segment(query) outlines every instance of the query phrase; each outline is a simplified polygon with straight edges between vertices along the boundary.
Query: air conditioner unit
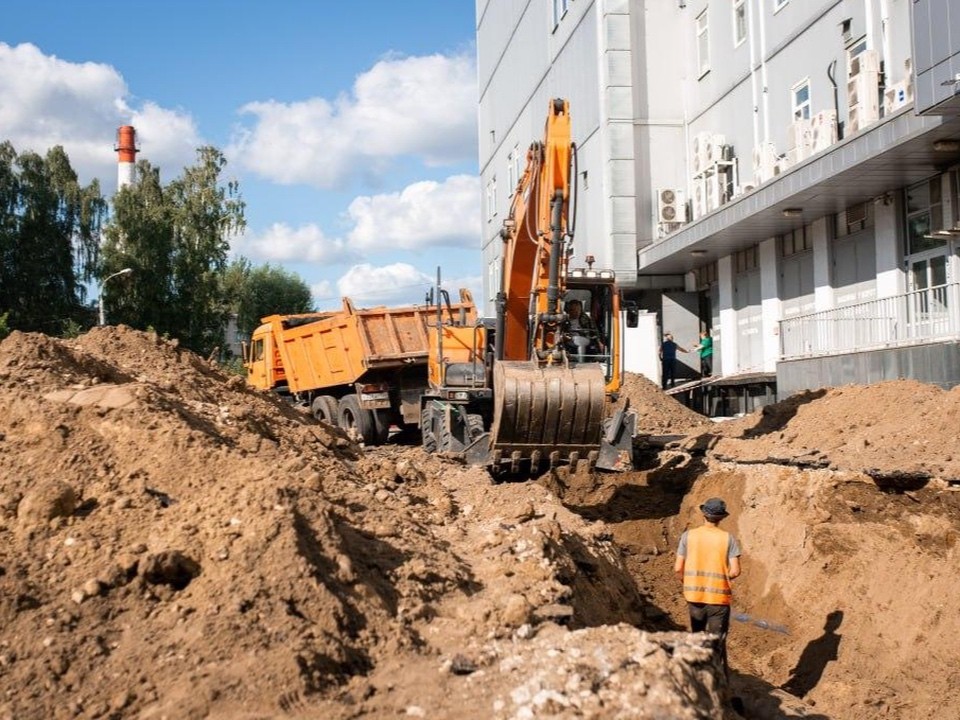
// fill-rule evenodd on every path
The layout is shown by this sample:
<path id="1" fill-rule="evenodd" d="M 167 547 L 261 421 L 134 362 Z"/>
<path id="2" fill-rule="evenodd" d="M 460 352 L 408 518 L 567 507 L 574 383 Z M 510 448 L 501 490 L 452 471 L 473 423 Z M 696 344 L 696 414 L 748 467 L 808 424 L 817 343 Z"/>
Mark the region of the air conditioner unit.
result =
<path id="1" fill-rule="evenodd" d="M 793 121 L 789 127 L 787 133 L 787 151 L 790 156 L 794 158 L 793 162 L 799 162 L 809 157 L 812 153 L 812 123 L 810 119 L 801 118 Z"/>
<path id="2" fill-rule="evenodd" d="M 828 148 L 837 142 L 837 114 L 835 110 L 825 110 L 815 114 L 811 120 L 811 137 L 812 153 L 816 154 Z"/>
<path id="3" fill-rule="evenodd" d="M 719 173 L 715 173 L 705 178 L 704 182 L 705 186 L 705 194 L 706 212 L 709 213 L 719 208 L 725 199 L 725 175 Z"/>
<path id="4" fill-rule="evenodd" d="M 757 188 L 753 183 L 745 183 L 740 185 L 736 189 L 736 196 L 738 196 L 751 192 Z"/>
<path id="5" fill-rule="evenodd" d="M 848 81 L 848 118 L 847 129 L 851 134 L 859 131 L 879 120 L 879 76 L 877 72 L 871 71 L 861 73 Z"/>
<path id="6" fill-rule="evenodd" d="M 693 138 L 692 158 L 694 175 L 699 175 L 704 172 L 710 163 L 710 156 L 713 134 L 705 132 L 700 132 Z"/>
<path id="7" fill-rule="evenodd" d="M 913 101 L 912 94 L 912 85 L 905 80 L 900 82 L 893 84 L 884 90 L 884 114 L 889 115 Z"/>
<path id="8" fill-rule="evenodd" d="M 765 142 L 754 148 L 753 157 L 753 168 L 754 182 L 759 186 L 776 175 L 777 156 L 776 148 L 773 143 Z"/>
<path id="9" fill-rule="evenodd" d="M 706 192 L 705 184 L 701 181 L 696 181 L 694 188 L 694 192 L 692 204 L 693 218 L 697 219 L 703 216 L 707 213 L 706 204 Z"/>
<path id="10" fill-rule="evenodd" d="M 880 69 L 880 65 L 879 52 L 875 50 L 865 50 L 853 55 L 848 54 L 848 78 L 853 78 L 861 74 L 870 72 L 879 73 Z"/>
<path id="11" fill-rule="evenodd" d="M 678 224 L 687 222 L 685 197 L 683 192 L 679 190 L 669 189 L 662 189 L 657 191 L 658 217 L 658 223 L 674 223 Z"/>
<path id="12" fill-rule="evenodd" d="M 708 139 L 706 151 L 706 155 L 707 167 L 724 160 L 724 148 L 726 145 L 725 136 L 721 134 L 711 134 Z"/>

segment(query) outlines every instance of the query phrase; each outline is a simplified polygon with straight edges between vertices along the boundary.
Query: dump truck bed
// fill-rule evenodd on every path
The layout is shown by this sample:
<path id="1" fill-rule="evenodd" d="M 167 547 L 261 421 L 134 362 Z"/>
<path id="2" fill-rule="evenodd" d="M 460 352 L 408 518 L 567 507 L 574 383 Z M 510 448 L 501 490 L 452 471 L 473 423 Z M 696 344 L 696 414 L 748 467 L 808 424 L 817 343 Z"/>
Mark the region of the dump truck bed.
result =
<path id="1" fill-rule="evenodd" d="M 262 319 L 270 327 L 285 374 L 289 390 L 296 393 L 355 383 L 371 370 L 383 370 L 427 364 L 428 350 L 427 322 L 436 317 L 436 307 L 412 305 L 397 307 L 356 308 L 345 298 L 342 311 L 287 316 L 273 315 Z M 475 307 L 470 303 L 451 306 L 453 310 L 475 318 Z"/>

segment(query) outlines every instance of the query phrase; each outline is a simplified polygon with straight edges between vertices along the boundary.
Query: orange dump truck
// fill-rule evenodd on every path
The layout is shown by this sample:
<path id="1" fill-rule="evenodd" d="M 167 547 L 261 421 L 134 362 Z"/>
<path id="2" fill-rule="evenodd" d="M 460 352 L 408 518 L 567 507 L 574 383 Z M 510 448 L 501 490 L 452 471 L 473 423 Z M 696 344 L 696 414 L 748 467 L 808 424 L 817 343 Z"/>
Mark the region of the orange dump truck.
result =
<path id="1" fill-rule="evenodd" d="M 420 424 L 422 399 L 429 389 L 428 374 L 429 326 L 436 325 L 438 313 L 437 305 L 414 305 L 394 307 L 355 308 L 350 298 L 344 298 L 342 310 L 298 315 L 270 315 L 253 333 L 245 357 L 249 385 L 290 396 L 296 403 L 308 408 L 314 416 L 356 433 L 367 444 L 383 444 L 392 425 Z M 448 317 L 454 315 L 462 326 L 476 323 L 476 309 L 469 291 L 460 290 L 460 303 L 446 305 L 442 310 Z"/>

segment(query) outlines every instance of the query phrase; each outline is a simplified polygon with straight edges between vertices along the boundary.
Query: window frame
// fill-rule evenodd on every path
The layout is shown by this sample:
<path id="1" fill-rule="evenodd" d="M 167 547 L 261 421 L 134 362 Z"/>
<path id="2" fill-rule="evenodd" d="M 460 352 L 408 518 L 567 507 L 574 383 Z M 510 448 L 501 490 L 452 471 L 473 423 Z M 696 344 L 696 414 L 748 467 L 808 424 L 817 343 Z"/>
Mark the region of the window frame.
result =
<path id="1" fill-rule="evenodd" d="M 738 48 L 746 42 L 748 31 L 748 22 L 747 15 L 748 9 L 746 0 L 733 0 L 732 5 L 733 37 L 734 49 Z M 738 38 L 738 31 L 740 27 L 738 23 L 738 11 L 742 11 L 743 22 L 742 26 L 743 32 L 743 36 Z"/>
<path id="2" fill-rule="evenodd" d="M 710 50 L 709 27 L 709 5 L 706 5 L 701 13 L 695 17 L 695 25 L 697 56 L 698 79 L 701 79 L 710 72 Z M 707 46 L 704 53 L 700 47 L 703 42 Z"/>
<path id="3" fill-rule="evenodd" d="M 810 80 L 809 76 L 796 83 L 791 87 L 790 94 L 793 121 L 804 120 L 810 120 L 812 117 L 812 101 Z M 797 102 L 797 93 L 806 87 L 806 99 L 802 102 Z"/>

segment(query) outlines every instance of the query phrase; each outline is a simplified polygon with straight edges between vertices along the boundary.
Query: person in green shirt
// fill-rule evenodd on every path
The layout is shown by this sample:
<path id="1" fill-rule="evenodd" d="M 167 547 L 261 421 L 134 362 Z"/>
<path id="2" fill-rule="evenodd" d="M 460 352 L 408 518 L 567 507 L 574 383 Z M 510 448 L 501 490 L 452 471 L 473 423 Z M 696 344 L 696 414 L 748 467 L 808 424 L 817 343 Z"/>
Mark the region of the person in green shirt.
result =
<path id="1" fill-rule="evenodd" d="M 705 330 L 700 333 L 700 343 L 693 348 L 699 353 L 701 368 L 701 374 L 704 378 L 712 375 L 713 340 L 708 330 Z"/>

